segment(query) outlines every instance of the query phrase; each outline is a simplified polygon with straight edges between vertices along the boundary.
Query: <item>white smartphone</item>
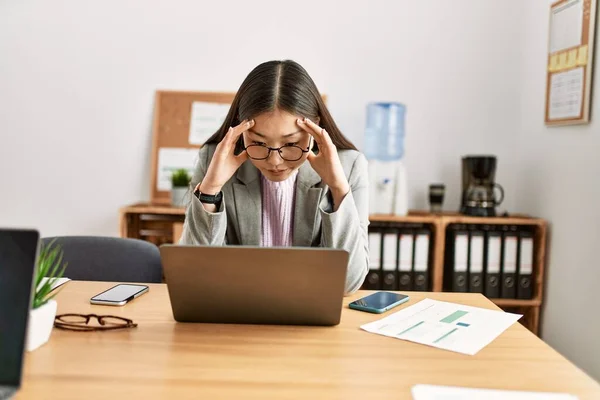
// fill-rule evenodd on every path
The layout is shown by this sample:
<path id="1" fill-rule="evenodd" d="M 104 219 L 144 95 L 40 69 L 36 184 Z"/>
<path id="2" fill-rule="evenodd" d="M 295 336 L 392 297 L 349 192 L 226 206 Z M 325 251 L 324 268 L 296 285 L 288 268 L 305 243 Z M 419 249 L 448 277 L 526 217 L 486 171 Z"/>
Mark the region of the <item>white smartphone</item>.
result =
<path id="1" fill-rule="evenodd" d="M 102 305 L 121 306 L 149 291 L 149 287 L 145 285 L 127 284 L 119 284 L 91 298 L 90 301 L 93 304 Z"/>

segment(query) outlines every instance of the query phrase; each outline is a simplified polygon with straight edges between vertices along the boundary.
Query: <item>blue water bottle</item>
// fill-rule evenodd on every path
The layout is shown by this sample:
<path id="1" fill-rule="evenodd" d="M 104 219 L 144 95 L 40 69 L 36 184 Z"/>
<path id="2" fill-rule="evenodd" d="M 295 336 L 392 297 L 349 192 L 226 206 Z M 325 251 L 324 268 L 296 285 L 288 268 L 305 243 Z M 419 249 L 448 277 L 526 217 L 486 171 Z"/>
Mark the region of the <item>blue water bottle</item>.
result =
<path id="1" fill-rule="evenodd" d="M 403 104 L 394 102 L 377 102 L 367 104 L 367 114 L 364 151 L 366 157 L 371 160 L 390 161 L 400 160 L 404 154 L 405 116 L 406 107 Z"/>

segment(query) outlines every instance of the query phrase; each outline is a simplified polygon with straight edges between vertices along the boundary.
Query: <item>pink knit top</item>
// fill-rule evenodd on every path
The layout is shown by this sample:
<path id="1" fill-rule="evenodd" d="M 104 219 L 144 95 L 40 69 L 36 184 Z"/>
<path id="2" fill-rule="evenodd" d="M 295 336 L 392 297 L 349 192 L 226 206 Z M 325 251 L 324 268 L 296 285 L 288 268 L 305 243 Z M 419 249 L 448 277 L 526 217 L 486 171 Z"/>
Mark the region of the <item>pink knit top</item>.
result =
<path id="1" fill-rule="evenodd" d="M 261 174 L 262 206 L 262 225 L 261 246 L 266 247 L 271 247 L 292 246 L 293 234 L 294 213 L 297 170 L 294 174 L 284 181 L 280 182 L 276 182 L 270 181 Z"/>

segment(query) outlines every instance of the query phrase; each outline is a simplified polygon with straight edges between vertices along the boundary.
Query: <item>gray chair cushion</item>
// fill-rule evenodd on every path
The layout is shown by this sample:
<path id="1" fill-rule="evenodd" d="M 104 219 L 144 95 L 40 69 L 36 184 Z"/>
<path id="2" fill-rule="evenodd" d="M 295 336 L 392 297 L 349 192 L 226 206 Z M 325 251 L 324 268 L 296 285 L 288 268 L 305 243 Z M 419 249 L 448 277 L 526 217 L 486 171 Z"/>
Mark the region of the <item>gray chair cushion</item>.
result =
<path id="1" fill-rule="evenodd" d="M 63 259 L 68 263 L 64 276 L 74 280 L 157 283 L 162 282 L 162 265 L 158 247 L 152 243 L 141 240 L 111 237 L 91 236 L 64 236 L 43 238 L 42 242 L 46 244 L 55 239 L 55 243 L 60 245 L 63 251 Z"/>

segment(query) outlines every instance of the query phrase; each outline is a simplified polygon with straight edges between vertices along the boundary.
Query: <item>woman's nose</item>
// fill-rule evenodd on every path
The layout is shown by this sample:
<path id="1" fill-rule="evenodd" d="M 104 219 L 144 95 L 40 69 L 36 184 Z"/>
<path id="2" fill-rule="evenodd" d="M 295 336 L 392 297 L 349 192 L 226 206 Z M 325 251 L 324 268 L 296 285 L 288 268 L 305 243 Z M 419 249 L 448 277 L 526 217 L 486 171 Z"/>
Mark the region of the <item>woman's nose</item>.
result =
<path id="1" fill-rule="evenodd" d="M 270 165 L 275 166 L 279 165 L 283 163 L 283 160 L 279 154 L 279 152 L 275 150 L 276 151 L 271 151 L 267 161 Z"/>

